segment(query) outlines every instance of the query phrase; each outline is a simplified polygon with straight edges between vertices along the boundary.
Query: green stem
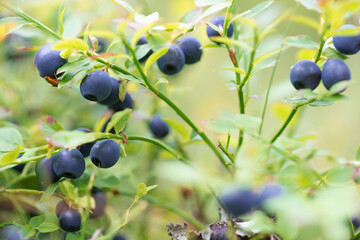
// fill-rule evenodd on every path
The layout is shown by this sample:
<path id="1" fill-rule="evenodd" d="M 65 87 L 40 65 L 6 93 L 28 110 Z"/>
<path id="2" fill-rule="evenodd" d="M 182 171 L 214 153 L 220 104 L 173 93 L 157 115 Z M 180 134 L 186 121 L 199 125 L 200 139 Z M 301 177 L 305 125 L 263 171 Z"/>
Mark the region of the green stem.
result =
<path id="1" fill-rule="evenodd" d="M 183 156 L 174 149 L 168 145 L 162 142 L 152 138 L 150 138 L 139 136 L 129 136 L 126 138 L 130 141 L 142 141 L 151 143 L 160 147 L 172 154 L 173 156 L 182 161 L 186 163 L 187 163 L 191 162 Z"/>
<path id="2" fill-rule="evenodd" d="M 275 62 L 275 66 L 272 71 L 266 94 L 264 106 L 262 112 L 261 121 L 259 131 L 259 135 L 261 135 L 262 130 L 266 112 L 267 107 L 269 98 L 269 96 L 272 85 L 276 70 L 277 70 L 279 59 L 282 53 L 283 48 L 284 46 L 284 44 L 283 41 L 280 47 L 280 50 L 276 58 Z M 291 25 L 292 21 L 289 21 L 286 28 L 283 38 L 284 40 L 287 35 Z M 299 5 L 299 3 L 297 3 L 294 8 L 290 16 L 294 15 Z"/>
<path id="3" fill-rule="evenodd" d="M 142 198 L 149 203 L 150 203 L 166 209 L 171 212 L 181 217 L 193 225 L 197 228 L 201 230 L 206 228 L 203 223 L 202 223 L 191 215 L 179 208 L 169 203 L 168 201 L 162 200 L 156 197 L 148 195 Z M 132 197 L 136 194 L 126 191 L 121 191 L 119 192 L 125 196 Z"/>
<path id="4" fill-rule="evenodd" d="M 232 163 L 234 163 L 234 159 L 232 155 L 224 148 L 220 141 L 219 140 L 219 144 L 218 146 L 223 153 L 229 158 Z"/>
<path id="5" fill-rule="evenodd" d="M 38 195 L 42 195 L 46 192 L 42 191 L 35 190 L 29 189 L 0 189 L 0 195 L 1 193 L 16 194 L 29 194 Z M 62 199 L 65 197 L 61 194 L 53 193 L 52 195 Z"/>
<path id="6" fill-rule="evenodd" d="M 204 141 L 211 149 L 215 154 L 227 170 L 230 171 L 229 166 L 225 159 L 214 144 L 211 141 L 205 133 L 199 129 L 185 113 L 174 103 L 167 97 L 162 93 L 154 88 L 150 83 L 148 79 L 136 57 L 134 51 L 130 45 L 125 37 L 126 36 L 122 36 L 121 35 L 122 41 L 132 57 L 135 64 L 147 88 L 162 100 L 178 114 L 195 132 L 201 136 Z"/>
<path id="7" fill-rule="evenodd" d="M 321 34 L 319 47 L 318 47 L 315 58 L 314 57 L 314 62 L 316 63 L 320 60 L 322 52 L 325 42 L 325 41 L 324 37 L 329 28 L 329 25 L 326 23 L 324 23 L 324 27 Z"/>
<path id="8" fill-rule="evenodd" d="M 2 1 L 0 1 L 0 5 L 6 8 L 11 11 L 15 14 L 21 17 L 28 22 L 33 24 L 37 27 L 46 32 L 50 34 L 54 37 L 60 40 L 64 39 L 49 28 L 37 20 L 33 18 L 27 14 L 22 11 L 11 6 L 7 4 Z"/>
<path id="9" fill-rule="evenodd" d="M 290 113 L 288 117 L 280 129 L 272 139 L 270 142 L 270 143 L 274 143 L 277 139 L 283 132 L 286 128 L 292 119 L 295 115 L 297 111 L 299 106 L 297 105 L 296 104 Z"/>
<path id="10" fill-rule="evenodd" d="M 354 237 L 350 239 L 352 240 L 359 240 L 360 238 L 360 232 L 359 232 L 353 236 Z"/>

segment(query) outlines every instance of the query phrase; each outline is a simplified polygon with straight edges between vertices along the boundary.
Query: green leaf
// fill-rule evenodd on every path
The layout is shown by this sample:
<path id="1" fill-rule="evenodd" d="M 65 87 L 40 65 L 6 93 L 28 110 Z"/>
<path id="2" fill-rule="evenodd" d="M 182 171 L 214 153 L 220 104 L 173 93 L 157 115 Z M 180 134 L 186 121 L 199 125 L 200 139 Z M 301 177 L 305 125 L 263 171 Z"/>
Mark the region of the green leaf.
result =
<path id="1" fill-rule="evenodd" d="M 302 188 L 304 189 L 310 187 L 315 183 L 316 177 L 309 169 L 304 166 L 298 165 L 288 165 L 288 166 L 281 170 L 278 176 L 279 181 L 284 185 L 295 189 Z"/>
<path id="2" fill-rule="evenodd" d="M 55 224 L 51 222 L 45 222 L 41 224 L 38 229 L 40 233 L 44 233 L 53 232 L 59 229 L 59 227 Z"/>
<path id="3" fill-rule="evenodd" d="M 63 181 L 59 183 L 60 188 L 62 193 L 66 196 L 67 199 L 72 200 L 76 200 L 77 196 L 78 198 L 77 190 L 73 184 L 71 182 L 67 181 Z"/>
<path id="4" fill-rule="evenodd" d="M 360 161 L 360 145 L 357 149 L 355 159 L 358 161 Z"/>
<path id="5" fill-rule="evenodd" d="M 317 0 L 296 0 L 298 1 L 306 8 L 310 10 L 314 10 L 320 13 L 324 11 L 321 9 Z"/>
<path id="6" fill-rule="evenodd" d="M 347 182 L 352 180 L 352 178 L 354 175 L 355 171 L 355 167 L 354 166 L 350 166 L 338 165 L 340 166 L 336 166 L 327 171 L 326 175 L 325 176 L 329 183 L 335 184 L 339 184 Z"/>
<path id="7" fill-rule="evenodd" d="M 154 86 L 157 90 L 159 88 L 157 86 L 160 84 L 169 84 L 168 80 L 164 78 L 157 78 L 154 82 Z"/>
<path id="8" fill-rule="evenodd" d="M 99 176 L 101 175 L 96 175 L 94 183 L 94 187 L 95 186 L 99 188 L 105 188 L 114 187 L 120 184 L 121 183 L 119 178 L 113 175 L 107 177 Z"/>
<path id="9" fill-rule="evenodd" d="M 106 128 L 106 131 L 104 132 L 108 133 L 113 127 L 115 130 L 116 134 L 117 134 L 124 129 L 131 115 L 132 109 L 125 109 L 125 110 L 117 112 L 113 115 L 111 119 Z"/>
<path id="10" fill-rule="evenodd" d="M 219 2 L 213 5 L 207 9 L 200 15 L 196 18 L 194 19 L 193 24 L 194 25 L 198 23 L 203 19 L 217 12 L 218 12 L 227 7 L 231 5 L 230 4 L 229 2 L 220 0 L 221 1 L 216 1 Z"/>
<path id="11" fill-rule="evenodd" d="M 133 14 L 134 14 L 138 13 L 126 2 L 121 0 L 110 0 L 113 2 L 119 5 L 124 8 L 128 11 Z"/>
<path id="12" fill-rule="evenodd" d="M 58 29 L 60 33 L 61 37 L 62 36 L 64 31 L 63 20 L 65 9 L 65 0 L 62 5 L 61 5 L 59 9 L 58 22 Z"/>
<path id="13" fill-rule="evenodd" d="M 235 118 L 236 123 L 238 127 L 239 128 L 243 129 L 246 132 L 257 133 L 261 123 L 261 118 L 247 115 L 243 114 L 237 114 Z"/>
<path id="14" fill-rule="evenodd" d="M 117 75 L 119 78 L 128 80 L 134 82 L 134 83 L 143 84 L 144 82 L 143 80 L 130 75 L 118 74 Z"/>
<path id="15" fill-rule="evenodd" d="M 182 124 L 181 123 L 171 119 L 166 118 L 162 118 L 162 120 L 163 120 L 169 124 L 170 128 L 180 134 L 180 135 L 184 140 L 188 140 L 190 136 L 190 134 L 187 128 Z"/>
<path id="16" fill-rule="evenodd" d="M 207 121 L 206 126 L 207 127 L 217 132 L 224 133 L 226 133 L 237 130 L 239 129 L 234 119 L 226 118 L 227 119 L 222 118 L 224 119 L 218 119 Z"/>
<path id="17" fill-rule="evenodd" d="M 51 144 L 55 146 L 63 148 L 72 149 L 77 147 L 85 143 L 93 142 L 97 139 L 96 134 L 97 133 L 91 132 L 89 133 L 81 131 L 65 131 L 61 130 L 61 131 L 56 132 L 49 137 Z"/>
<path id="18" fill-rule="evenodd" d="M 318 44 L 316 42 L 312 41 L 310 37 L 305 35 L 299 35 L 297 36 L 290 36 L 285 38 L 283 42 L 286 45 L 292 46 L 293 47 L 309 49 L 316 49 L 318 48 Z"/>
<path id="19" fill-rule="evenodd" d="M 195 5 L 198 7 L 203 7 L 216 4 L 221 3 L 227 3 L 227 0 L 195 0 Z"/>
<path id="20" fill-rule="evenodd" d="M 51 136 L 56 132 L 61 130 L 65 130 L 63 128 L 52 116 L 47 115 L 40 118 L 39 123 L 40 132 L 45 141 L 50 142 L 51 140 Z"/>
<path id="21" fill-rule="evenodd" d="M 31 218 L 29 225 L 33 227 L 34 228 L 35 228 L 39 227 L 42 223 L 46 221 L 46 217 L 43 215 L 39 215 L 41 216 L 36 216 Z"/>
<path id="22" fill-rule="evenodd" d="M 139 183 L 137 186 L 137 190 L 136 197 L 139 199 L 146 195 L 147 193 L 147 186 L 143 183 Z"/>
<path id="23" fill-rule="evenodd" d="M 66 240 L 80 240 L 81 236 L 77 235 L 79 234 L 73 233 L 67 233 L 66 238 Z"/>
<path id="24" fill-rule="evenodd" d="M 26 21 L 33 24 L 37 27 L 43 31 L 48 33 L 54 37 L 60 40 L 63 38 L 57 34 L 49 28 L 37 20 L 25 13 L 21 10 L 15 8 L 7 4 L 2 1 L 0 1 L 0 5 L 6 8 L 11 11 L 15 14 L 21 17 Z"/>
<path id="25" fill-rule="evenodd" d="M 33 227 L 29 225 L 26 225 L 26 226 L 22 228 L 22 234 L 25 238 L 26 239 L 27 239 L 34 235 L 35 233 L 35 229 L 33 229 Z"/>
<path id="26" fill-rule="evenodd" d="M 41 197 L 39 202 L 41 203 L 49 199 L 51 196 L 56 190 L 59 186 L 59 182 L 55 182 L 57 183 L 54 183 L 48 186 L 47 188 Z"/>
<path id="27" fill-rule="evenodd" d="M 68 39 L 62 40 L 58 42 L 52 46 L 52 49 L 57 50 L 69 49 L 70 50 L 79 50 L 84 51 L 89 50 L 89 46 L 83 40 L 79 38 L 71 38 L 73 39 Z"/>
<path id="28" fill-rule="evenodd" d="M 243 17 L 248 18 L 252 18 L 269 7 L 269 6 L 273 4 L 275 2 L 272 0 L 270 1 L 265 1 L 259 4 L 252 8 L 243 15 Z M 236 17 L 235 15 L 234 19 Z"/>
<path id="29" fill-rule="evenodd" d="M 85 59 L 81 58 L 76 61 L 73 62 L 69 62 L 60 67 L 57 71 L 57 74 L 64 72 L 70 72 L 68 71 L 78 70 L 80 71 L 83 67 L 84 66 L 90 63 L 92 61 L 89 59 Z"/>
<path id="30" fill-rule="evenodd" d="M 318 107 L 329 106 L 335 103 L 335 100 L 328 99 L 326 98 L 321 98 L 323 99 L 315 100 L 315 101 L 310 103 L 309 105 L 313 107 Z"/>
<path id="31" fill-rule="evenodd" d="M 14 162 L 17 158 L 19 154 L 22 147 L 20 145 L 14 150 L 6 153 L 0 157 L 0 167 L 8 165 Z"/>
<path id="32" fill-rule="evenodd" d="M 144 45 L 140 45 L 136 50 L 135 54 L 137 59 L 140 59 L 147 55 L 151 50 L 151 48 L 149 44 L 142 44 Z"/>
<path id="33" fill-rule="evenodd" d="M 170 47 L 165 47 L 163 48 L 162 48 L 154 52 L 147 60 L 145 64 L 144 69 L 143 69 L 146 74 L 147 71 L 153 63 L 165 54 L 166 54 L 169 48 Z"/>
<path id="34" fill-rule="evenodd" d="M 124 82 L 123 80 L 119 87 L 119 92 L 118 96 L 120 100 L 120 101 L 124 101 L 126 94 L 127 87 L 128 81 L 125 80 Z"/>
<path id="35" fill-rule="evenodd" d="M 22 137 L 20 133 L 17 129 L 13 128 L 9 128 L 8 127 L 4 128 L 0 128 L 0 152 L 5 152 L 10 151 L 16 149 L 19 145 L 23 145 L 23 142 Z"/>
<path id="36" fill-rule="evenodd" d="M 350 84 L 351 83 L 350 80 L 344 80 L 342 81 L 341 81 L 335 84 L 329 89 L 329 93 L 332 94 L 337 94 L 345 90 Z"/>

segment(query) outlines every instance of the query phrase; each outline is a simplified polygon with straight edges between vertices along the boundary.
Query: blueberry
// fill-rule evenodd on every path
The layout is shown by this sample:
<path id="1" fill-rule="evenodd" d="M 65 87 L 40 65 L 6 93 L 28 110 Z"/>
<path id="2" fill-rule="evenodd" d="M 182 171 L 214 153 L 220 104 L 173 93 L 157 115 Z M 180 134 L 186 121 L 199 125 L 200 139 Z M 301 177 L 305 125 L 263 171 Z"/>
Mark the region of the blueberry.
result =
<path id="1" fill-rule="evenodd" d="M 221 26 L 223 28 L 224 23 L 225 19 L 225 17 L 221 15 L 220 15 L 212 18 L 209 22 L 217 27 Z M 211 37 L 220 36 L 221 36 L 219 32 L 213 29 L 213 28 L 209 26 L 208 25 L 206 29 L 207 33 L 207 35 L 211 40 Z M 228 28 L 227 33 L 227 37 L 232 37 L 233 33 L 233 27 L 232 23 L 231 23 Z M 215 42 L 217 41 L 212 40 L 213 42 L 217 43 L 219 42 Z"/>
<path id="2" fill-rule="evenodd" d="M 25 56 L 28 55 L 28 51 L 22 51 L 18 49 L 21 47 L 30 46 L 30 42 L 28 38 L 22 36 L 14 33 L 12 33 L 8 35 L 5 40 L 5 54 L 7 58 L 14 59 L 20 58 Z"/>
<path id="3" fill-rule="evenodd" d="M 107 46 L 106 41 L 106 39 L 104 38 L 100 38 L 96 39 L 98 40 L 98 46 L 96 52 L 98 53 L 102 53 L 106 51 L 106 44 Z"/>
<path id="4" fill-rule="evenodd" d="M 96 189 L 93 188 L 92 193 L 92 197 L 94 198 L 95 202 L 95 208 L 93 209 L 91 209 L 90 217 L 92 218 L 96 218 L 105 215 L 106 199 L 104 195 L 100 190 Z"/>
<path id="5" fill-rule="evenodd" d="M 56 215 L 58 218 L 61 214 L 62 213 L 67 210 L 70 209 L 70 208 L 67 203 L 63 200 L 60 200 L 57 204 L 55 210 Z"/>
<path id="6" fill-rule="evenodd" d="M 60 177 L 73 178 L 71 179 L 79 178 L 83 173 L 85 169 L 85 161 L 83 156 L 79 150 L 75 149 L 74 149 L 70 151 L 64 149 L 60 151 L 60 152 L 53 156 L 53 168 L 56 175 Z"/>
<path id="7" fill-rule="evenodd" d="M 0 239 L 9 240 L 20 240 L 24 239 L 22 235 L 21 228 L 17 227 L 19 226 L 12 225 L 8 225 L 0 229 Z"/>
<path id="8" fill-rule="evenodd" d="M 281 196 L 284 192 L 283 188 L 276 184 L 267 184 L 262 190 L 258 197 L 258 201 L 257 204 L 259 205 L 260 209 L 264 209 L 266 202 L 270 199 L 275 198 Z"/>
<path id="9" fill-rule="evenodd" d="M 116 111 L 121 111 L 128 108 L 130 109 L 134 109 L 133 102 L 131 95 L 127 92 L 126 92 L 124 100 L 122 102 L 118 97 L 118 99 L 115 103 L 108 106 L 109 109 L 112 109 Z"/>
<path id="10" fill-rule="evenodd" d="M 356 230 L 360 227 L 360 218 L 358 217 L 352 217 L 351 220 L 352 223 L 355 231 Z"/>
<path id="11" fill-rule="evenodd" d="M 99 70 L 95 70 L 95 71 L 90 72 L 82 81 L 80 85 L 80 90 L 83 97 L 87 99 L 87 100 L 100 102 L 105 100 L 110 94 L 112 89 L 112 84 L 111 79 L 107 73 L 103 71 Z"/>
<path id="12" fill-rule="evenodd" d="M 122 235 L 118 234 L 114 236 L 112 240 L 126 240 L 126 238 Z"/>
<path id="13" fill-rule="evenodd" d="M 292 84 L 297 90 L 309 88 L 309 89 L 313 90 L 319 85 L 321 77 L 321 71 L 317 64 L 315 62 L 308 60 L 301 60 L 296 63 L 292 68 L 290 72 L 290 80 Z"/>
<path id="14" fill-rule="evenodd" d="M 84 157 L 84 158 L 89 156 L 90 155 L 90 151 L 92 147 L 95 143 L 95 140 L 94 142 L 86 143 L 80 146 L 79 150 L 82 154 Z M 76 129 L 76 131 L 88 132 L 92 132 L 91 130 L 84 128 L 78 128 L 80 129 Z"/>
<path id="15" fill-rule="evenodd" d="M 183 51 L 185 58 L 185 63 L 188 64 L 192 64 L 197 62 L 200 61 L 203 51 L 202 51 L 200 42 L 194 37 L 190 36 L 187 36 L 180 38 L 177 43 L 178 47 Z"/>
<path id="16" fill-rule="evenodd" d="M 145 45 L 143 44 L 148 44 L 148 42 L 144 36 L 143 36 L 137 41 L 136 46 Z M 146 55 L 139 59 L 137 60 L 140 62 L 145 62 L 150 56 L 153 52 L 151 49 Z"/>
<path id="17" fill-rule="evenodd" d="M 253 192 L 249 189 L 245 188 L 237 188 L 239 189 L 234 189 L 228 192 L 227 192 L 220 197 L 220 199 L 223 205 L 228 212 L 234 216 L 239 216 L 247 213 L 257 206 L 258 198 L 258 196 Z"/>
<path id="18" fill-rule="evenodd" d="M 50 44 L 42 47 L 37 51 L 35 58 L 35 63 L 38 69 L 40 77 L 48 77 L 55 78 L 60 75 L 56 75 L 57 70 L 66 63 L 69 61 L 67 59 L 63 59 L 60 55 L 61 51 L 57 51 L 52 49 Z"/>
<path id="19" fill-rule="evenodd" d="M 151 132 L 153 133 L 155 137 L 159 138 L 163 138 L 167 136 L 170 130 L 169 126 L 166 122 L 162 120 L 160 115 L 154 115 L 151 119 L 149 124 Z"/>
<path id="20" fill-rule="evenodd" d="M 184 66 L 185 62 L 185 56 L 181 49 L 177 46 L 173 44 L 169 44 L 164 46 L 165 47 L 169 47 L 168 51 L 161 57 L 157 60 L 158 68 L 159 66 L 160 71 L 168 75 L 172 75 L 177 73 L 181 71 L 181 70 Z"/>
<path id="21" fill-rule="evenodd" d="M 35 171 L 37 177 L 39 181 L 43 186 L 47 186 L 58 181 L 60 179 L 56 174 L 53 169 L 54 155 L 49 158 L 45 158 L 40 160 L 36 162 Z"/>
<path id="22" fill-rule="evenodd" d="M 121 153 L 120 148 L 118 144 L 112 140 L 108 139 L 104 140 L 102 140 L 97 142 L 92 148 L 90 154 L 91 161 L 97 166 L 101 168 L 107 168 L 111 167 L 116 164 L 119 158 Z"/>
<path id="23" fill-rule="evenodd" d="M 19 164 L 13 167 L 13 169 L 20 173 L 22 172 L 26 164 L 24 162 L 23 164 Z M 22 157 L 23 154 L 19 154 L 17 157 L 17 159 Z"/>
<path id="24" fill-rule="evenodd" d="M 100 104 L 107 105 L 111 105 L 117 103 L 119 100 L 119 92 L 120 82 L 114 78 L 111 78 L 111 82 L 112 86 L 110 94 L 107 98 L 102 101 L 99 101 Z"/>
<path id="25" fill-rule="evenodd" d="M 330 59 L 324 64 L 321 77 L 324 85 L 328 90 L 335 84 L 341 81 L 350 80 L 351 78 L 351 74 L 349 69 L 347 66 L 342 60 L 338 59 Z M 344 91 L 345 89 L 341 90 Z"/>
<path id="26" fill-rule="evenodd" d="M 59 224 L 61 228 L 62 229 L 67 232 L 76 232 L 80 230 L 81 228 L 81 217 L 78 210 L 74 209 L 69 209 L 62 212 L 59 217 Z"/>
<path id="27" fill-rule="evenodd" d="M 360 34 L 356 34 L 358 35 L 342 35 L 336 36 L 336 34 L 333 38 L 333 43 L 337 51 L 341 53 L 349 55 L 356 54 L 360 49 Z M 339 28 L 339 30 L 353 29 L 355 30 L 358 28 L 355 26 L 350 24 L 346 24 Z"/>

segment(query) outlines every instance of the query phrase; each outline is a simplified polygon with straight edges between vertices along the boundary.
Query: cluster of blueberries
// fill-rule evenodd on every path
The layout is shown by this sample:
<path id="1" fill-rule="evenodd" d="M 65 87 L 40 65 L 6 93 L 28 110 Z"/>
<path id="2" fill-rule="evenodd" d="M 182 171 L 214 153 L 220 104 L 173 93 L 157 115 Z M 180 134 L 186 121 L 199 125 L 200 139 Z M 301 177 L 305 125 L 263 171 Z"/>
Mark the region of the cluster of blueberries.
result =
<path id="1" fill-rule="evenodd" d="M 297 90 L 302 89 L 309 89 L 314 90 L 320 83 L 320 79 L 328 90 L 334 85 L 342 81 L 349 81 L 351 78 L 351 74 L 349 69 L 347 65 L 340 59 L 330 59 L 324 64 L 322 72 L 319 67 L 315 62 L 308 60 L 301 60 L 296 63 L 292 68 L 290 72 L 290 80 L 292 84 Z M 348 55 L 352 55 L 357 53 L 360 49 L 360 34 L 355 35 L 338 35 L 333 37 L 333 44 L 337 51 L 343 54 Z M 343 26 L 338 30 L 356 30 L 357 28 L 353 25 L 348 24 Z M 345 90 L 345 88 L 341 90 L 341 92 Z"/>
<path id="2" fill-rule="evenodd" d="M 282 196 L 286 191 L 280 186 L 274 183 L 269 183 L 262 188 L 260 192 L 256 192 L 249 188 L 245 187 L 236 188 L 226 192 L 220 196 L 220 201 L 225 210 L 230 214 L 235 217 L 250 213 L 252 211 L 256 210 L 267 211 L 266 206 L 267 202 L 272 199 L 278 197 Z"/>

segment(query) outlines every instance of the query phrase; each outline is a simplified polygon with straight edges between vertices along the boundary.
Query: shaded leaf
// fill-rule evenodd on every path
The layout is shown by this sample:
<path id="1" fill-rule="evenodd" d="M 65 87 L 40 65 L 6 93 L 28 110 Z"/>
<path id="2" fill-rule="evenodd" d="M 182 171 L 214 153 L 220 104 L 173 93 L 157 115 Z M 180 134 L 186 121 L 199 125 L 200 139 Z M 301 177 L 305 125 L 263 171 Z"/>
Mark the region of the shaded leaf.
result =
<path id="1" fill-rule="evenodd" d="M 47 115 L 42 117 L 41 117 L 39 121 L 39 126 L 40 132 L 45 141 L 50 142 L 51 140 L 50 136 L 51 137 L 55 132 L 62 130 L 64 130 L 63 127 L 51 116 Z"/>
<path id="2" fill-rule="evenodd" d="M 5 152 L 13 150 L 19 146 L 19 145 L 23 145 L 23 142 L 22 137 L 20 133 L 17 129 L 13 128 L 9 128 L 8 127 L 4 128 L 0 128 L 0 152 Z"/>
<path id="3" fill-rule="evenodd" d="M 145 71 L 143 72 L 147 72 L 147 71 L 153 63 L 165 54 L 166 54 L 169 48 L 170 47 L 165 47 L 163 48 L 162 48 L 156 51 L 148 58 L 146 62 L 143 70 Z"/>

